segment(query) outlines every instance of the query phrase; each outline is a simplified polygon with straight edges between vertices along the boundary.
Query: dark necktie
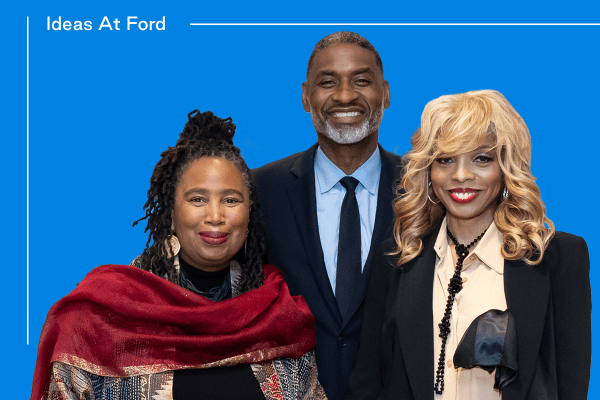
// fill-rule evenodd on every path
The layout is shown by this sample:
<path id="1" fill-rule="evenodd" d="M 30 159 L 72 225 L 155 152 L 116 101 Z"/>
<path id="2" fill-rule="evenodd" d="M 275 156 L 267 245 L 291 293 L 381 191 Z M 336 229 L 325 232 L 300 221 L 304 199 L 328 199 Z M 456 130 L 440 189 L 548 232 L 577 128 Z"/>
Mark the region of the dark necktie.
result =
<path id="1" fill-rule="evenodd" d="M 353 297 L 356 296 L 355 289 L 360 279 L 362 271 L 361 264 L 361 237 L 359 209 L 355 194 L 355 190 L 359 182 L 358 180 L 352 177 L 346 176 L 339 181 L 346 190 L 346 194 L 343 200 L 340 216 L 339 235 L 337 259 L 336 284 L 336 298 L 339 309 L 343 319 L 346 320 L 352 315 L 347 315 L 352 311 L 350 308 L 353 302 Z"/>

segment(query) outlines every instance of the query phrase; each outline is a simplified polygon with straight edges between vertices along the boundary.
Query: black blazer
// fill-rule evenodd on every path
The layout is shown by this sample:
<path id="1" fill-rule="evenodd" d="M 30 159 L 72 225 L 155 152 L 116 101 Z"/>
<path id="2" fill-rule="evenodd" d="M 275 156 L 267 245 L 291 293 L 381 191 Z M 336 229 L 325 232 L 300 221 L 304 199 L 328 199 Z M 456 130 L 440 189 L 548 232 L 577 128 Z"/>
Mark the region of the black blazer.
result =
<path id="1" fill-rule="evenodd" d="M 383 240 L 390 235 L 393 221 L 392 201 L 394 197 L 393 188 L 401 158 L 380 148 L 382 166 L 377 203 L 376 217 L 370 251 L 363 272 L 363 278 L 356 294 L 353 315 L 347 320 L 343 321 L 325 268 L 317 221 L 314 169 L 315 144 L 308 150 L 266 165 L 253 171 L 254 182 L 258 185 L 262 210 L 267 230 L 267 262 L 276 266 L 282 271 L 292 295 L 303 295 L 316 319 L 316 352 L 319 380 L 330 400 L 343 398 L 357 348 L 361 322 L 362 306 L 371 261 L 375 252 Z"/>
<path id="2" fill-rule="evenodd" d="M 504 282 L 507 305 L 515 320 L 517 336 L 518 370 L 516 381 L 508 384 L 502 394 L 503 400 L 587 400 L 591 359 L 591 294 L 589 276 L 589 258 L 586 244 L 583 238 L 557 231 L 539 265 L 531 266 L 522 261 L 505 261 Z M 392 238 L 386 240 L 374 259 L 365 304 L 360 346 L 346 399 L 370 399 L 434 400 L 434 374 L 433 333 L 432 295 L 436 254 L 433 248 L 440 227 L 424 239 L 424 249 L 421 254 L 399 269 L 394 265 L 398 258 L 386 255 L 396 246 Z"/>

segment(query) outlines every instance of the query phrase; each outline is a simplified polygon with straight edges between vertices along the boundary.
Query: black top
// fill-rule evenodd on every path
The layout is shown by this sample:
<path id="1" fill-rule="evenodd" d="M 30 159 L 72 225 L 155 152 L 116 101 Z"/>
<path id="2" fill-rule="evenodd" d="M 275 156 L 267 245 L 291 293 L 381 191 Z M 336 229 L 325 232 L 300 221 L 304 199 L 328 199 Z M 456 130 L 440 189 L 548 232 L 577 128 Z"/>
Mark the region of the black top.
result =
<path id="1" fill-rule="evenodd" d="M 173 400 L 200 400 L 204 399 L 217 400 L 264 400 L 264 396 L 260 387 L 249 364 L 240 364 L 229 367 L 216 367 L 204 369 L 191 369 L 175 370 L 173 380 Z M 212 289 L 220 287 L 225 279 L 229 279 L 230 267 L 214 272 L 207 272 L 194 267 L 188 263 L 180 256 L 179 260 L 181 269 L 185 271 L 188 280 L 201 292 L 208 292 Z M 231 299 L 231 289 L 226 297 L 226 299 Z"/>
<path id="2" fill-rule="evenodd" d="M 180 256 L 179 257 L 180 268 L 184 270 L 188 279 L 195 287 L 197 289 L 202 292 L 208 292 L 212 289 L 221 286 L 224 280 L 228 275 L 230 271 L 230 266 L 218 271 L 212 272 L 202 270 L 191 265 Z M 227 298 L 231 298 L 230 294 Z"/>
<path id="3" fill-rule="evenodd" d="M 201 400 L 205 399 L 216 400 L 264 400 L 265 398 L 258 382 L 255 378 L 251 368 L 249 364 L 241 364 L 229 367 L 219 367 L 203 369 L 186 369 L 174 371 L 173 388 L 173 400 Z"/>

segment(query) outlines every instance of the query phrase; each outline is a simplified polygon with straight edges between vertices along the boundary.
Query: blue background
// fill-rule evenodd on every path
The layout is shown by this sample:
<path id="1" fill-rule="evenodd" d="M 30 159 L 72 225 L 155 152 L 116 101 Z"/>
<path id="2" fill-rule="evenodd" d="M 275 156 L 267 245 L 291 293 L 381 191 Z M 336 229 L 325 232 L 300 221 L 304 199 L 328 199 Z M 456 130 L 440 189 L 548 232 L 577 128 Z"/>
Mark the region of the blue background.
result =
<path id="1" fill-rule="evenodd" d="M 420 6 L 412 3 L 304 1 L 288 5 L 278 2 L 229 2 L 222 6 L 207 2 L 103 2 L 98 4 L 66 1 L 2 6 L 2 156 L 3 185 L 0 202 L 5 227 L 1 231 L 3 255 L 3 338 L 6 369 L 4 393 L 11 392 L 11 398 L 29 398 L 39 336 L 48 308 L 71 290 L 95 265 L 128 263 L 143 249 L 147 238 L 142 227 L 131 228 L 132 221 L 144 215 L 142 208 L 153 167 L 166 147 L 174 144 L 187 119 L 185 114 L 194 109 L 211 110 L 221 117 L 232 117 L 237 126 L 236 142 L 251 168 L 308 148 L 317 140 L 309 116 L 301 107 L 301 88 L 312 47 L 324 36 L 338 30 L 352 30 L 366 37 L 380 51 L 391 92 L 391 107 L 385 112 L 379 142 L 388 150 L 401 154 L 409 150 L 409 137 L 418 126 L 423 105 L 440 95 L 487 88 L 501 91 L 523 117 L 531 130 L 533 146 L 532 169 L 556 229 L 584 236 L 590 249 L 593 298 L 598 297 L 600 280 L 596 267 L 600 236 L 596 222 L 598 191 L 597 184 L 600 90 L 598 74 L 600 26 L 189 26 L 193 23 L 256 22 L 331 23 L 600 23 L 600 6 L 591 1 L 483 3 L 479 1 L 456 3 L 433 1 Z M 29 197 L 30 325 L 27 333 L 26 227 L 26 49 L 27 15 L 30 19 L 30 168 Z M 93 31 L 47 31 L 46 17 L 93 22 Z M 166 18 L 166 31 L 126 31 L 125 20 L 132 15 L 143 21 Z M 122 20 L 120 31 L 97 30 L 104 15 Z M 592 383 L 600 377 L 598 345 L 594 346 Z M 597 314 L 593 316 L 593 326 L 600 326 Z"/>

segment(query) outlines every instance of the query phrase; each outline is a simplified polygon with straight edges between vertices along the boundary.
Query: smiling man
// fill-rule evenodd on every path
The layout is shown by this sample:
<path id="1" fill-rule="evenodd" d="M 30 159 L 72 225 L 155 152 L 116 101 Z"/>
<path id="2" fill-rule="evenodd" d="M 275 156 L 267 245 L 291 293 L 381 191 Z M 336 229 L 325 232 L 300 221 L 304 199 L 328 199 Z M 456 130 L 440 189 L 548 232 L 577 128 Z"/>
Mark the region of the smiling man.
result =
<path id="1" fill-rule="evenodd" d="M 379 54 L 366 39 L 353 32 L 337 32 L 322 39 L 315 47 L 308 62 L 307 79 L 302 85 L 302 101 L 304 110 L 310 114 L 318 141 L 308 150 L 266 165 L 253 171 L 259 189 L 267 230 L 267 261 L 281 269 L 293 295 L 303 295 L 316 319 L 316 351 L 319 379 L 330 400 L 343 398 L 358 345 L 363 303 L 371 259 L 382 241 L 391 233 L 393 218 L 393 185 L 399 171 L 400 157 L 386 151 L 378 145 L 379 128 L 384 112 L 390 106 L 390 93 Z"/>

